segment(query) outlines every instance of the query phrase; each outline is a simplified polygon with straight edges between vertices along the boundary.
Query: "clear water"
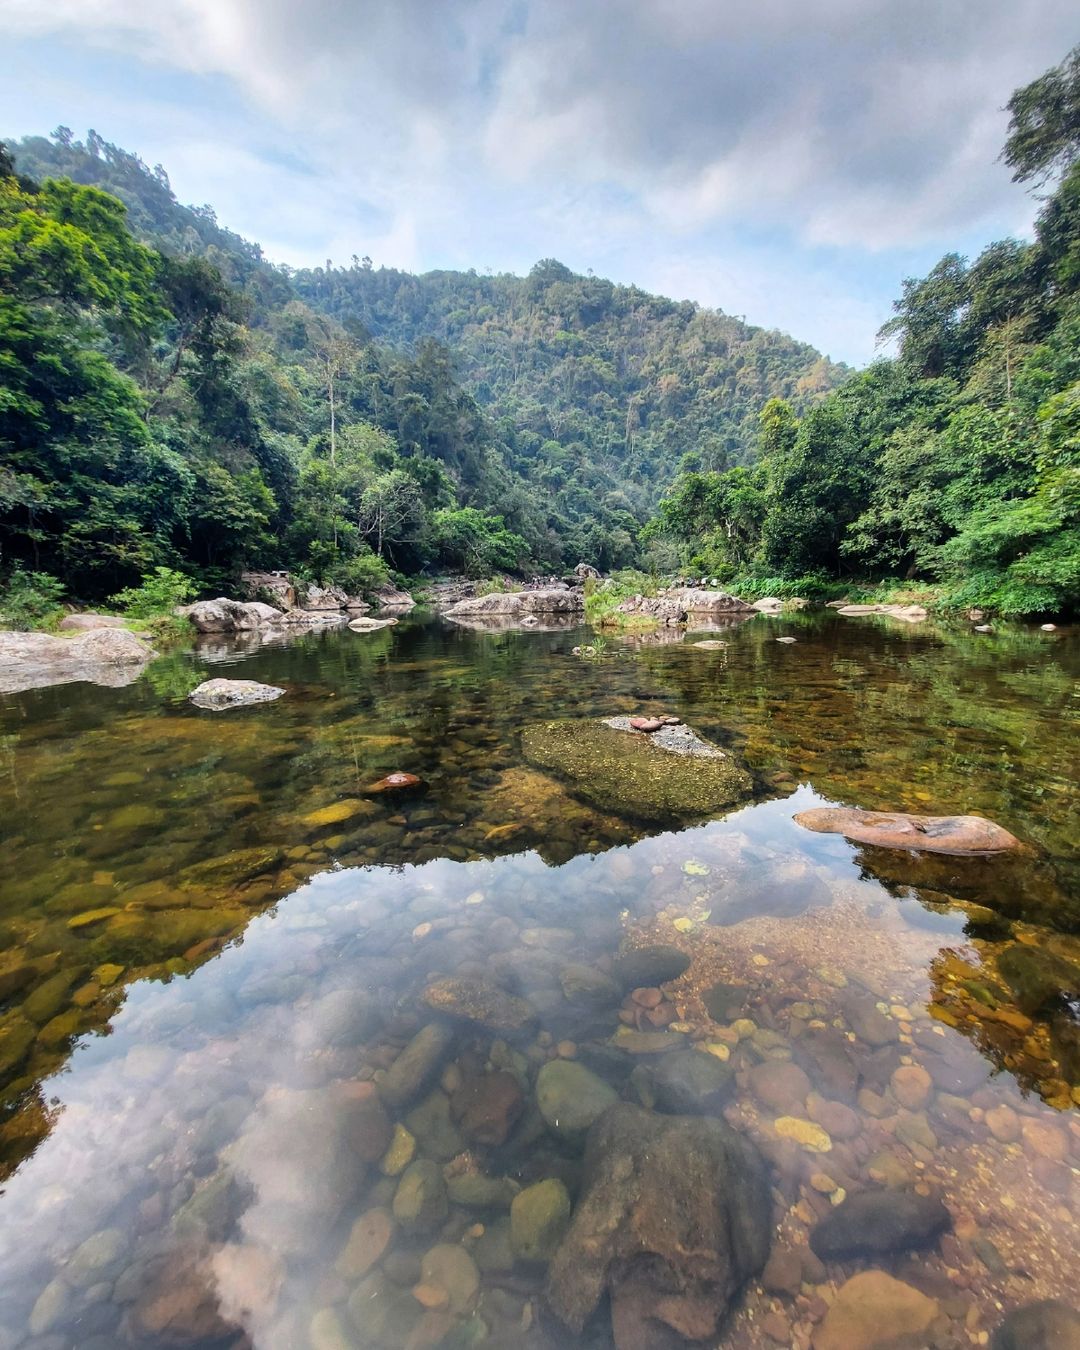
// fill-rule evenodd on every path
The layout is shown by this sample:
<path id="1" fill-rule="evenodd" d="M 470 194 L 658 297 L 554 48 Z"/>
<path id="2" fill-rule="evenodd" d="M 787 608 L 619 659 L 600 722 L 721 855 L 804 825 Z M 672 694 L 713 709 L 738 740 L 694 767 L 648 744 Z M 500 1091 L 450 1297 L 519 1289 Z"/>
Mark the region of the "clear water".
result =
<path id="1" fill-rule="evenodd" d="M 508 1256 L 506 1199 L 481 1209 L 456 1203 L 425 1233 L 391 1219 L 399 1181 L 381 1133 L 400 1122 L 448 1177 L 479 1172 L 522 1187 L 555 1176 L 578 1195 L 581 1152 L 538 1125 L 531 1094 L 538 1067 L 556 1055 L 579 1059 L 634 1101 L 643 1057 L 611 1050 L 617 1032 L 664 1029 L 736 1068 L 726 1119 L 761 1144 L 773 1167 L 775 1248 L 797 1248 L 842 1192 L 893 1184 L 943 1194 L 954 1230 L 930 1251 L 873 1261 L 939 1301 L 934 1344 L 971 1345 L 1014 1304 L 1071 1293 L 1078 1249 L 1080 1051 L 1069 991 L 1027 1016 L 995 969 L 996 956 L 1015 943 L 1080 962 L 1080 853 L 1077 848 L 1080 642 L 1074 632 L 993 634 L 807 614 L 755 620 L 718 634 L 726 648 L 696 649 L 697 634 L 606 641 L 592 660 L 571 655 L 583 631 L 474 633 L 423 617 L 376 634 L 329 633 L 243 651 L 225 642 L 167 656 L 127 689 L 72 685 L 0 699 L 0 817 L 3 840 L 0 1060 L 5 1066 L 0 1129 L 0 1347 L 528 1345 L 610 1344 L 604 1311 L 576 1338 L 545 1310 L 543 1267 Z M 754 773 L 755 799 L 722 818 L 665 831 L 598 809 L 521 760 L 519 729 L 542 718 L 672 712 L 729 750 Z M 529 1001 L 538 1021 L 516 1038 L 464 1027 L 425 1092 L 372 1125 L 365 1105 L 402 1046 L 434 1016 L 419 997 L 431 981 L 454 974 L 492 980 Z M 1026 842 L 1024 854 L 995 860 L 920 860 L 806 832 L 791 816 L 820 803 L 992 817 Z M 837 1285 L 865 1262 L 830 1263 L 789 1296 L 750 1283 L 723 1326 L 725 1346 L 808 1345 Z M 564 994 L 564 968 L 587 963 L 603 975 L 625 941 L 678 946 L 691 967 L 657 997 L 590 1008 Z M 501 1143 L 481 1140 L 447 1114 L 463 1083 L 496 1066 L 519 1080 L 521 1114 Z M 258 679 L 288 688 L 278 703 L 216 715 L 192 709 L 183 695 L 204 672 Z M 809 1076 L 812 1097 L 778 1107 L 755 1090 L 755 1067 L 792 1059 Z M 857 1077 L 847 1088 L 804 1048 L 822 1030 L 843 1038 Z M 421 776 L 425 791 L 403 796 L 370 790 L 395 769 Z M 834 1129 L 807 1142 L 778 1139 L 778 1117 Z M 424 1254 L 449 1244 L 471 1257 L 452 1279 Z M 862 1038 L 868 1008 L 889 1024 L 883 1044 Z M 914 1064 L 930 1075 L 903 1092 L 893 1074 Z"/>

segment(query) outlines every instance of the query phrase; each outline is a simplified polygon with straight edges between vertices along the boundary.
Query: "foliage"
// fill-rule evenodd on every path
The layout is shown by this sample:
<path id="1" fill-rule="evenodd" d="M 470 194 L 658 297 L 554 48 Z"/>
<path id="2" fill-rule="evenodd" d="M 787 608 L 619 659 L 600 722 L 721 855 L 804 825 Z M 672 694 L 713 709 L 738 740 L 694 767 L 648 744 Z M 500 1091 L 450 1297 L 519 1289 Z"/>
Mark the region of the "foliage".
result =
<path id="1" fill-rule="evenodd" d="M 1080 612 L 1080 114 L 1080 53 L 1077 48 L 1063 64 L 1012 97 L 1013 121 L 1005 156 L 1021 179 L 1057 177 L 1057 189 L 1043 202 L 1032 244 L 1009 239 L 989 245 L 973 263 L 950 252 L 922 279 L 907 279 L 881 338 L 895 343 L 895 355 L 872 364 L 801 415 L 784 401 L 770 400 L 762 408 L 756 463 L 709 473 L 688 464 L 641 535 L 651 545 L 662 539 L 683 564 L 715 575 L 741 594 L 787 594 L 788 582 L 810 597 L 809 577 L 818 577 L 817 595 L 833 588 L 852 595 L 861 585 L 928 589 L 952 605 L 976 605 L 1014 615 Z"/>
<path id="2" fill-rule="evenodd" d="M 592 578 L 585 584 L 585 610 L 588 621 L 597 626 L 619 627 L 652 626 L 654 621 L 635 614 L 625 614 L 618 612 L 618 606 L 638 595 L 652 596 L 657 592 L 658 584 L 656 578 L 632 569 L 624 569 L 599 582 Z"/>
<path id="3" fill-rule="evenodd" d="M 0 620 L 10 629 L 22 631 L 52 626 L 64 612 L 61 601 L 65 588 L 56 578 L 44 573 L 28 573 L 17 567 L 0 590 Z"/>
<path id="4" fill-rule="evenodd" d="M 159 566 L 142 578 L 140 585 L 122 590 L 112 598 L 113 605 L 125 614 L 137 619 L 149 619 L 164 615 L 171 615 L 176 608 L 185 604 L 194 598 L 197 589 L 190 577 L 167 567 Z"/>

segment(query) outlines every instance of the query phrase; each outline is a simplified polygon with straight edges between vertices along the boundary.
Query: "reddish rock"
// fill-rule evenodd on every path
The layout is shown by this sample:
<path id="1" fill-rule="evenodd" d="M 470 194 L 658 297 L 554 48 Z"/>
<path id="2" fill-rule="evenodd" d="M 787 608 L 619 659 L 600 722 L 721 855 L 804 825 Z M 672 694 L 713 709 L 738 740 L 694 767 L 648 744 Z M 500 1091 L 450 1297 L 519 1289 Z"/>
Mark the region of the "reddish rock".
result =
<path id="1" fill-rule="evenodd" d="M 648 717 L 631 717 L 629 720 L 630 726 L 633 730 L 646 733 L 652 733 L 658 731 L 665 724 L 661 719 Z"/>
<path id="2" fill-rule="evenodd" d="M 393 1135 L 393 1126 L 373 1082 L 351 1082 L 337 1089 L 342 1101 L 342 1117 L 346 1138 L 359 1157 L 365 1162 L 374 1163 L 384 1155 Z"/>
<path id="3" fill-rule="evenodd" d="M 451 1115 L 470 1142 L 496 1147 L 504 1143 L 521 1114 L 524 1104 L 522 1089 L 515 1078 L 509 1072 L 497 1071 L 468 1078 L 451 1098 Z"/>
<path id="4" fill-rule="evenodd" d="M 977 816 L 950 816 L 936 817 L 829 807 L 811 809 L 794 815 L 795 822 L 816 832 L 839 833 L 854 842 L 882 847 L 959 855 L 988 854 L 1020 849 L 1020 841 L 995 823 Z"/>
<path id="5" fill-rule="evenodd" d="M 860 1132 L 862 1127 L 860 1119 L 856 1112 L 842 1103 L 825 1099 L 813 1093 L 807 1098 L 807 1114 L 812 1121 L 822 1127 L 834 1139 L 845 1140 L 855 1138 Z"/>
<path id="6" fill-rule="evenodd" d="M 901 1106 L 909 1110 L 916 1111 L 920 1109 L 926 1104 L 932 1089 L 932 1079 L 928 1072 L 919 1065 L 902 1065 L 894 1071 L 891 1077 L 891 1087 L 894 1096 Z"/>
<path id="7" fill-rule="evenodd" d="M 377 781 L 368 788 L 368 793 L 399 792 L 418 788 L 423 785 L 423 780 L 417 776 L 407 772 L 394 772 Z"/>
<path id="8" fill-rule="evenodd" d="M 811 1090 L 810 1080 L 804 1071 L 792 1062 L 778 1061 L 768 1061 L 750 1069 L 748 1076 L 750 1090 L 759 1102 L 780 1114 L 791 1113 L 793 1108 L 801 1108 Z"/>

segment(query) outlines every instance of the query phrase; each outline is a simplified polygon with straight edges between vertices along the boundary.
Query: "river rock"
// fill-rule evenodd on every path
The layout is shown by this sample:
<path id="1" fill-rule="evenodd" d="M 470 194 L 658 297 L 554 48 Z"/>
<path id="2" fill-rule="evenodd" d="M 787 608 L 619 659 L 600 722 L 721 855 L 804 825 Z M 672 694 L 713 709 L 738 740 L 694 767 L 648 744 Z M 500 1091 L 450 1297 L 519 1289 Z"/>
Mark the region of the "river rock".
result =
<path id="1" fill-rule="evenodd" d="M 1080 1313 L 1061 1301 L 1052 1299 L 1035 1302 L 1013 1310 L 996 1329 L 990 1342 L 991 1350 L 1080 1350 Z"/>
<path id="2" fill-rule="evenodd" d="M 520 1260 L 533 1264 L 548 1263 L 568 1229 L 571 1211 L 570 1196 L 563 1182 L 557 1179 L 549 1178 L 524 1189 L 513 1199 L 510 1212 L 511 1242 L 515 1256 Z"/>
<path id="3" fill-rule="evenodd" d="M 483 980 L 466 978 L 447 978 L 428 986 L 423 995 L 423 1001 L 433 1010 L 474 1024 L 501 1036 L 523 1031 L 533 1025 L 537 1015 L 531 1004 Z"/>
<path id="4" fill-rule="evenodd" d="M 405 1118 L 406 1125 L 417 1141 L 420 1151 L 443 1162 L 447 1162 L 465 1149 L 465 1139 L 452 1120 L 450 1100 L 446 1093 L 439 1088 L 435 1088 L 416 1105 Z"/>
<path id="5" fill-rule="evenodd" d="M 347 627 L 354 632 L 362 633 L 378 631 L 387 627 L 396 625 L 398 621 L 396 618 L 378 618 L 361 616 L 351 619 Z"/>
<path id="6" fill-rule="evenodd" d="M 814 1228 L 810 1236 L 810 1247 L 822 1260 L 839 1260 L 855 1257 L 861 1258 L 931 1246 L 940 1235 L 951 1227 L 951 1216 L 941 1200 L 932 1196 L 923 1196 L 914 1191 L 887 1190 L 862 1192 L 848 1197 Z"/>
<path id="7" fill-rule="evenodd" d="M 506 1177 L 492 1178 L 479 1173 L 466 1173 L 449 1178 L 446 1183 L 448 1196 L 451 1203 L 471 1209 L 484 1209 L 507 1210 L 519 1189 L 516 1183 Z"/>
<path id="8" fill-rule="evenodd" d="M 880 847 L 957 855 L 983 855 L 1020 849 L 1020 841 L 1001 827 L 979 816 L 950 816 L 936 817 L 823 806 L 798 813 L 793 817 L 797 823 L 816 832 L 839 833 L 851 841 Z"/>
<path id="9" fill-rule="evenodd" d="M 752 778 L 718 746 L 710 746 L 688 728 L 666 726 L 652 736 L 645 736 L 619 726 L 602 719 L 569 719 L 536 723 L 522 731 L 522 750 L 526 761 L 567 781 L 573 792 L 600 809 L 638 819 L 661 822 L 706 816 L 751 796 Z"/>
<path id="10" fill-rule="evenodd" d="M 528 615 L 560 615 L 575 616 L 584 614 L 584 592 L 578 589 L 550 588 L 515 592 L 496 592 L 483 596 L 463 599 L 444 611 L 446 617 L 452 619 L 481 619 L 487 616 L 521 618 Z"/>
<path id="11" fill-rule="evenodd" d="M 676 1342 L 675 1333 L 692 1342 L 714 1339 L 726 1306 L 745 1281 L 762 1269 L 769 1251 L 772 1207 L 765 1167 L 754 1146 L 721 1120 L 657 1116 L 630 1104 L 618 1104 L 605 1113 L 588 1132 L 582 1193 L 568 1232 L 552 1260 L 547 1287 L 548 1300 L 558 1319 L 579 1334 L 606 1292 L 610 1294 L 613 1337 L 617 1350 L 641 1350 Z"/>
<path id="12" fill-rule="evenodd" d="M 896 1343 L 925 1344 L 921 1338 L 937 1316 L 938 1306 L 936 1300 L 878 1270 L 869 1270 L 854 1276 L 841 1287 L 813 1339 L 813 1350 L 872 1350 Z M 912 1337 L 911 1342 L 901 1341 L 903 1337 Z"/>
<path id="13" fill-rule="evenodd" d="M 448 1207 L 445 1183 L 440 1167 L 432 1160 L 422 1159 L 411 1164 L 402 1175 L 393 1199 L 393 1218 L 405 1229 L 418 1232 L 429 1232 L 439 1227 L 447 1217 Z"/>
<path id="14" fill-rule="evenodd" d="M 524 1095 L 517 1079 L 510 1072 L 500 1071 L 469 1076 L 450 1099 L 451 1114 L 468 1142 L 494 1147 L 504 1143 L 520 1116 L 524 1106 Z"/>
<path id="15" fill-rule="evenodd" d="M 389 1211 L 383 1208 L 374 1208 L 360 1215 L 354 1223 L 347 1240 L 334 1265 L 334 1269 L 342 1278 L 351 1281 L 361 1278 L 381 1259 L 392 1239 L 394 1228 L 394 1221 Z"/>
<path id="16" fill-rule="evenodd" d="M 421 1029 L 405 1047 L 394 1061 L 378 1085 L 379 1092 L 385 1102 L 392 1107 L 401 1107 L 417 1096 L 432 1078 L 453 1044 L 455 1038 L 451 1029 L 434 1021 Z"/>
<path id="17" fill-rule="evenodd" d="M 749 1089 L 759 1102 L 775 1112 L 781 1114 L 802 1109 L 811 1091 L 810 1079 L 802 1069 L 790 1061 L 767 1061 L 754 1067 L 748 1072 Z"/>
<path id="18" fill-rule="evenodd" d="M 537 1105 L 546 1124 L 556 1135 L 571 1142 L 580 1142 L 597 1119 L 619 1099 L 613 1089 L 578 1061 L 556 1059 L 549 1061 L 542 1066 L 537 1077 L 536 1088 Z"/>
<path id="19" fill-rule="evenodd" d="M 599 1008 L 612 1006 L 620 1001 L 621 995 L 620 987 L 612 977 L 591 966 L 572 964 L 560 970 L 559 979 L 564 995 L 568 1001 Z"/>
<path id="20" fill-rule="evenodd" d="M 148 1265 L 127 1318 L 129 1337 L 136 1342 L 149 1341 L 156 1345 L 181 1346 L 222 1341 L 238 1329 L 226 1321 L 220 1308 L 218 1284 L 210 1261 L 199 1256 L 173 1253 Z"/>
<path id="21" fill-rule="evenodd" d="M 0 693 L 10 693 L 57 684 L 81 682 L 117 687 L 132 683 L 157 653 L 149 645 L 127 629 L 98 628 L 72 637 L 60 637 L 38 632 L 0 632 Z"/>
<path id="22" fill-rule="evenodd" d="M 252 680 L 233 680 L 222 678 L 215 678 L 198 685 L 189 695 L 189 700 L 198 707 L 208 710 L 223 710 L 273 701 L 286 694 L 284 688 L 262 684 Z"/>
<path id="23" fill-rule="evenodd" d="M 457 1244 L 444 1243 L 431 1248 L 422 1258 L 420 1284 L 445 1292 L 448 1310 L 456 1316 L 467 1316 L 475 1308 L 480 1288 L 480 1276 L 475 1261 L 464 1248 Z"/>
<path id="24" fill-rule="evenodd" d="M 623 947 L 614 958 L 612 969 L 615 979 L 627 990 L 645 987 L 654 987 L 677 979 L 689 968 L 690 958 L 678 948 L 664 943 L 637 947 Z"/>
<path id="25" fill-rule="evenodd" d="M 998 971 L 1013 993 L 1019 1007 L 1027 1014 L 1050 1010 L 1071 1000 L 1080 999 L 1080 966 L 1055 953 L 1043 948 L 1014 943 L 1001 951 L 997 957 Z"/>
<path id="26" fill-rule="evenodd" d="M 68 631 L 83 632 L 106 628 L 119 629 L 127 627 L 127 621 L 121 617 L 105 615 L 89 612 L 66 615 L 59 625 L 59 631 Z"/>
<path id="27" fill-rule="evenodd" d="M 730 1064 L 704 1052 L 687 1049 L 671 1053 L 640 1071 L 647 1076 L 656 1109 L 666 1113 L 693 1115 L 718 1113 L 734 1093 L 734 1071 Z"/>

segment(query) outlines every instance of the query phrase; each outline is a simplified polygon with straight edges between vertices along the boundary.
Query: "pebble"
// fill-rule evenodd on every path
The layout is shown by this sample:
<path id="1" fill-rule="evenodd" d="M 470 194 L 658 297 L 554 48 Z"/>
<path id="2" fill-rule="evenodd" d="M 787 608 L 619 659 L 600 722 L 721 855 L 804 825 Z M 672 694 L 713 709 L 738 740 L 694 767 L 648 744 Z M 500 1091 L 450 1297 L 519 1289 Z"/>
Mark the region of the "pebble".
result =
<path id="1" fill-rule="evenodd" d="M 921 1065 L 902 1065 L 894 1071 L 891 1077 L 891 1088 L 894 1096 L 901 1106 L 909 1110 L 917 1111 L 926 1104 L 932 1089 L 932 1080 L 928 1072 Z"/>
<path id="2" fill-rule="evenodd" d="M 781 1138 L 791 1139 L 810 1152 L 824 1153 L 829 1152 L 832 1147 L 832 1141 L 828 1133 L 819 1125 L 809 1120 L 790 1116 L 783 1116 L 776 1119 L 774 1127 Z"/>

